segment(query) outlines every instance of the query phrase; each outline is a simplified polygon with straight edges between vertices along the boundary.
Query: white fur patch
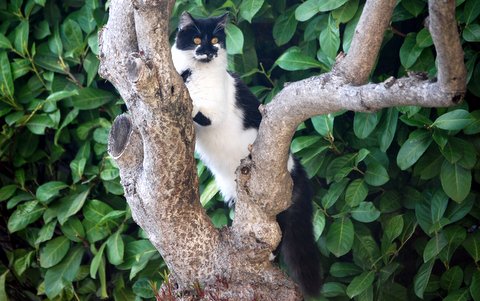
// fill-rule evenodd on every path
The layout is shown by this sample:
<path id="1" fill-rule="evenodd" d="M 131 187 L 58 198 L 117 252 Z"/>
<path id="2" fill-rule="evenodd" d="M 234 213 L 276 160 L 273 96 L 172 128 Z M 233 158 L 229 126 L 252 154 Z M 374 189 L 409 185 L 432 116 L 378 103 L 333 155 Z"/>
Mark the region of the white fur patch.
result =
<path id="1" fill-rule="evenodd" d="M 236 198 L 236 192 L 235 171 L 241 160 L 249 154 L 248 145 L 253 143 L 257 135 L 257 130 L 252 128 L 245 130 L 243 126 L 243 112 L 235 106 L 235 80 L 226 70 L 227 66 L 227 58 L 226 51 L 220 47 L 217 56 L 207 63 L 200 62 L 195 59 L 194 50 L 186 51 L 179 50 L 173 45 L 172 50 L 172 56 L 176 70 L 180 74 L 187 69 L 191 69 L 191 74 L 186 84 L 193 102 L 194 108 L 193 117 L 200 110 L 211 122 L 210 126 L 201 126 L 195 123 L 196 133 L 196 149 L 201 159 L 213 174 L 225 201 Z"/>

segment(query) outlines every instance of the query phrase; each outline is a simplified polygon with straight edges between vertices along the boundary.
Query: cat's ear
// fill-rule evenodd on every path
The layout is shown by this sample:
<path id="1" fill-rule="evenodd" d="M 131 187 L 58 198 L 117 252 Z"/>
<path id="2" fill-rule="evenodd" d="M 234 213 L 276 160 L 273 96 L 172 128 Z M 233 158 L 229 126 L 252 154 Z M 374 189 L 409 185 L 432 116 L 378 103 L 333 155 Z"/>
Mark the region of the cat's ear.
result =
<path id="1" fill-rule="evenodd" d="M 228 21 L 228 13 L 226 13 L 218 17 L 216 17 L 217 23 L 217 29 L 225 29 L 226 25 Z"/>
<path id="2" fill-rule="evenodd" d="M 188 26 L 193 25 L 194 25 L 194 20 L 192 16 L 186 11 L 184 11 L 181 15 L 179 19 L 178 30 L 182 30 Z"/>

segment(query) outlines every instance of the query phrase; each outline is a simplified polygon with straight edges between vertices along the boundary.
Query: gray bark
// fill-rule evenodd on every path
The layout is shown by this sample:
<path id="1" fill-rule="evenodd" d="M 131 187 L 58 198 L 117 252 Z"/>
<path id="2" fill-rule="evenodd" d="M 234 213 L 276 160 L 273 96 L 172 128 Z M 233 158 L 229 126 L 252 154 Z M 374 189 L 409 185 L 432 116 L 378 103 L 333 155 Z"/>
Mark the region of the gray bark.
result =
<path id="1" fill-rule="evenodd" d="M 438 81 L 434 82 L 419 79 L 415 77 L 389 80 L 378 84 L 365 84 L 372 70 L 396 0 L 368 0 L 354 36 L 349 53 L 340 57 L 331 72 L 289 84 L 262 110 L 263 118 L 258 137 L 252 148 L 252 158 L 243 160 L 237 172 L 237 192 L 236 215 L 232 227 L 219 230 L 214 228 L 199 201 L 198 186 L 194 156 L 194 130 L 191 118 L 192 105 L 187 91 L 171 62 L 168 38 L 168 23 L 174 0 L 112 0 L 109 21 L 100 34 L 100 74 L 115 85 L 128 106 L 129 114 L 121 115 L 114 121 L 109 140 L 109 152 L 119 166 L 122 184 L 135 221 L 142 227 L 165 260 L 180 291 L 187 291 L 198 281 L 215 296 L 235 300 L 301 300 L 301 295 L 297 286 L 267 259 L 279 243 L 281 234 L 274 217 L 289 206 L 291 194 L 291 179 L 286 168 L 291 138 L 298 124 L 311 116 L 329 113 L 345 109 L 356 111 L 372 111 L 391 106 L 414 105 L 433 107 L 454 105 L 463 98 L 466 88 L 466 73 L 463 61 L 463 54 L 455 24 L 455 0 L 429 0 L 430 17 L 428 24 L 438 55 Z M 188 299 L 188 294 L 181 298 Z"/>

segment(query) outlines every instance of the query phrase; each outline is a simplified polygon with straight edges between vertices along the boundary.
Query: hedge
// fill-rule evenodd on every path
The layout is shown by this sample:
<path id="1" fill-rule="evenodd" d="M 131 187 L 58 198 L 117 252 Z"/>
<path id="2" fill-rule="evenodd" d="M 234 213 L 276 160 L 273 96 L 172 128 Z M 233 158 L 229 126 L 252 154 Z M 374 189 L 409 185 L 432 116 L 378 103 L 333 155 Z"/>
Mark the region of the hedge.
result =
<path id="1" fill-rule="evenodd" d="M 152 300 L 161 283 L 168 278 L 167 268 L 161 257 L 132 219 L 124 198 L 117 168 L 107 153 L 107 137 L 113 118 L 126 110 L 123 102 L 110 84 L 98 76 L 98 30 L 107 22 L 109 1 L 81 0 L 0 0 L 0 239 L 0 300 L 95 300 L 102 297 L 117 300 Z M 299 157 L 316 189 L 314 227 L 325 279 L 320 300 L 480 300 L 480 212 L 478 184 L 480 180 L 480 112 L 479 108 L 480 86 L 480 0 L 456 0 L 457 19 L 468 71 L 468 92 L 464 102 L 451 108 L 396 107 L 373 113 L 340 112 L 311 118 L 300 125 L 292 142 L 292 152 Z M 347 52 L 365 0 L 229 0 L 195 1 L 179 0 L 175 5 L 171 31 L 172 42 L 179 14 L 186 9 L 199 18 L 216 15 L 227 10 L 230 14 L 227 36 L 230 69 L 238 73 L 262 102 L 268 103 L 284 84 L 330 70 L 339 51 Z M 435 81 L 435 52 L 430 35 L 423 25 L 427 12 L 426 0 L 399 0 L 376 67 L 370 78 L 371 82 L 380 82 L 391 76 L 400 77 L 412 72 Z M 228 225 L 234 214 L 224 206 L 213 179 L 203 164 L 199 162 L 201 201 L 217 227 Z"/>

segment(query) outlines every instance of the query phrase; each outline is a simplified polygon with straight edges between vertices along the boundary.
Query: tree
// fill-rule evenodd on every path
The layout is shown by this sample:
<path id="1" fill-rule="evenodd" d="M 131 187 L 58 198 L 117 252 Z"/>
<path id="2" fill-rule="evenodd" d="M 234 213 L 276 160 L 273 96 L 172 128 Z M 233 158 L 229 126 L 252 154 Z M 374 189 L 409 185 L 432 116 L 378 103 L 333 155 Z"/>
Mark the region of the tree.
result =
<path id="1" fill-rule="evenodd" d="M 262 108 L 263 119 L 257 140 L 252 147 L 251 158 L 244 159 L 237 171 L 238 196 L 233 226 L 219 230 L 214 228 L 198 201 L 198 182 L 193 154 L 194 132 L 190 116 L 191 104 L 187 91 L 172 67 L 169 51 L 168 24 L 174 1 L 118 1 L 112 2 L 109 21 L 100 36 L 100 74 L 114 84 L 127 104 L 130 114 L 119 116 L 114 123 L 110 134 L 109 151 L 118 164 L 126 197 L 132 209 L 133 218 L 148 234 L 149 238 L 164 258 L 181 290 L 185 290 L 197 280 L 221 296 L 239 300 L 297 300 L 301 298 L 295 285 L 268 260 L 270 252 L 275 249 L 280 239 L 280 232 L 274 216 L 288 207 L 291 191 L 291 182 L 286 167 L 290 142 L 299 123 L 314 115 L 331 113 L 344 109 L 369 112 L 388 107 L 403 105 L 419 105 L 429 107 L 452 106 L 462 100 L 466 91 L 466 70 L 463 61 L 463 53 L 455 24 L 455 1 L 429 1 L 429 14 L 428 27 L 437 51 L 438 75 L 435 81 L 428 80 L 420 73 L 401 79 L 390 78 L 379 84 L 366 84 L 375 62 L 386 29 L 389 24 L 396 1 L 367 1 L 356 29 L 350 49 L 346 55 L 340 55 L 332 71 L 287 85 L 270 104 Z M 227 279 L 229 288 L 222 290 L 220 279 Z"/>

